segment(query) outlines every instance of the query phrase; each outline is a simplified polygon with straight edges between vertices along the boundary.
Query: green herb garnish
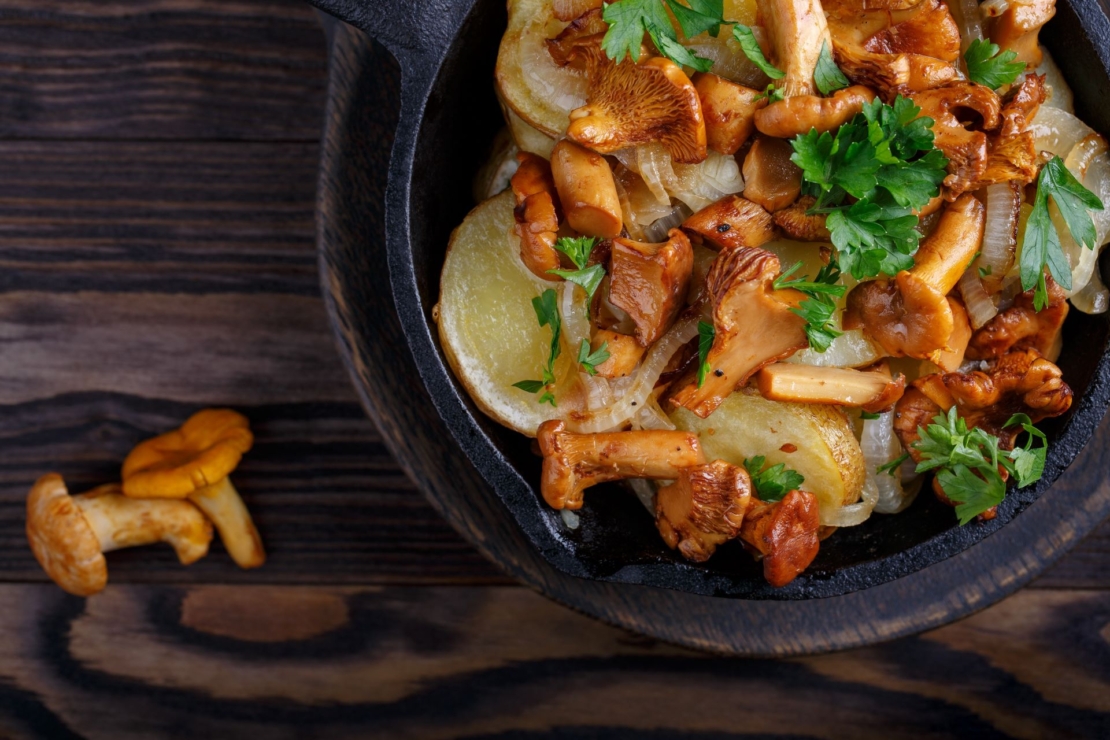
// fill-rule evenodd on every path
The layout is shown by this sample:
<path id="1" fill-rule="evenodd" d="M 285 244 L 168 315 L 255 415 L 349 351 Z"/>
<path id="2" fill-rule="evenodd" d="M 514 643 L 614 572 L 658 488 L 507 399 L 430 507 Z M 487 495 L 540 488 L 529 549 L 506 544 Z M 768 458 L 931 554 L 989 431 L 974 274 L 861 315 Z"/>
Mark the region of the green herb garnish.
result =
<path id="1" fill-rule="evenodd" d="M 766 459 L 762 455 L 743 460 L 743 464 L 750 476 L 759 499 L 766 502 L 773 502 L 781 500 L 789 491 L 797 489 L 804 481 L 804 476 L 792 469 L 787 469 L 784 463 L 777 464 L 764 470 Z"/>
<path id="2" fill-rule="evenodd" d="M 821 51 L 814 72 L 814 81 L 818 89 L 824 96 L 841 89 L 846 87 L 851 83 L 836 64 L 833 58 L 827 41 L 823 41 Z"/>
<path id="3" fill-rule="evenodd" d="M 784 77 L 786 73 L 771 64 L 764 55 L 750 27 L 737 23 L 733 28 L 733 35 L 740 45 L 744 55 L 766 75 L 774 81 Z"/>
<path id="4" fill-rule="evenodd" d="M 792 288 L 805 294 L 809 297 L 796 308 L 789 309 L 806 321 L 805 332 L 811 348 L 819 352 L 826 351 L 834 339 L 843 333 L 831 326 L 837 308 L 833 298 L 845 295 L 846 286 L 838 284 L 841 273 L 838 262 L 834 259 L 822 267 L 812 282 L 804 278 L 792 280 L 787 279 L 801 267 L 802 263 L 798 262 L 779 276 L 773 284 L 774 289 Z"/>
<path id="5" fill-rule="evenodd" d="M 913 256 L 921 238 L 913 210 L 921 208 L 938 194 L 940 185 L 946 175 L 947 159 L 934 145 L 933 120 L 919 115 L 921 111 L 911 100 L 898 96 L 892 106 L 877 100 L 864 105 L 863 111 L 834 133 L 812 131 L 794 138 L 792 161 L 802 169 L 805 189 L 818 198 L 809 213 L 828 213 L 827 225 L 843 269 L 859 280 L 885 273 L 891 275 L 913 266 Z"/>
<path id="6" fill-rule="evenodd" d="M 1056 156 L 1042 167 L 1038 177 L 1034 206 L 1027 223 L 1021 252 L 1020 269 L 1022 288 L 1027 291 L 1035 287 L 1034 304 L 1036 310 L 1042 310 L 1048 301 L 1044 270 L 1046 266 L 1058 284 L 1067 291 L 1072 287 L 1070 266 L 1061 246 L 1059 235 L 1050 215 L 1049 198 L 1057 206 L 1073 239 L 1078 243 L 1090 249 L 1096 248 L 1096 231 L 1088 210 L 1104 210 L 1100 199 L 1076 180 L 1066 167 L 1062 159 Z"/>
<path id="7" fill-rule="evenodd" d="M 1000 467 L 1014 477 L 1018 487 L 1024 488 L 1039 480 L 1043 472 L 1047 449 L 1046 436 L 1035 428 L 1026 414 L 1016 414 L 1003 427 L 1019 423 L 1030 436 L 1026 446 L 1002 453 L 999 448 L 999 439 L 979 428 L 969 428 L 953 406 L 946 416 L 938 415 L 927 428 L 918 428 L 919 440 L 912 445 L 922 455 L 916 472 L 935 470 L 937 479 L 946 496 L 957 504 L 956 513 L 962 526 L 980 514 L 1001 503 L 1005 496 L 1006 484 L 999 471 Z M 1035 450 L 1032 446 L 1035 437 L 1044 443 Z"/>
<path id="8" fill-rule="evenodd" d="M 562 237 L 556 241 L 555 248 L 567 256 L 578 269 L 572 270 L 555 269 L 547 270 L 548 274 L 558 275 L 568 281 L 578 285 L 586 292 L 588 299 L 592 298 L 606 274 L 603 265 L 597 264 L 587 267 L 587 263 L 592 252 L 598 241 L 596 237 Z"/>
<path id="9" fill-rule="evenodd" d="M 513 386 L 529 393 L 542 393 L 537 403 L 550 403 L 553 407 L 557 405 L 551 387 L 556 381 L 554 374 L 554 364 L 560 353 L 561 320 L 557 305 L 557 295 L 555 289 L 547 289 L 539 296 L 533 298 L 532 302 L 540 327 L 550 326 L 552 334 L 548 359 L 542 371 L 543 380 L 527 380 L 514 383 Z"/>
<path id="10" fill-rule="evenodd" d="M 603 342 L 597 351 L 591 352 L 590 342 L 586 339 L 582 339 L 580 345 L 577 359 L 579 363 L 591 376 L 597 374 L 596 367 L 602 364 L 610 358 L 610 354 L 607 349 L 607 342 Z"/>
<path id="11" fill-rule="evenodd" d="M 1000 53 L 1000 47 L 987 40 L 974 39 L 964 54 L 969 80 L 995 90 L 1013 83 L 1026 68 L 1026 63 L 1013 61 L 1017 56 L 1016 52 L 1008 50 Z"/>
<path id="12" fill-rule="evenodd" d="M 712 347 L 715 336 L 715 328 L 713 324 L 703 321 L 699 321 L 698 328 L 699 341 L 698 346 L 698 352 L 699 364 L 697 378 L 697 387 L 701 389 L 705 380 L 711 369 L 708 360 L 708 354 Z"/>

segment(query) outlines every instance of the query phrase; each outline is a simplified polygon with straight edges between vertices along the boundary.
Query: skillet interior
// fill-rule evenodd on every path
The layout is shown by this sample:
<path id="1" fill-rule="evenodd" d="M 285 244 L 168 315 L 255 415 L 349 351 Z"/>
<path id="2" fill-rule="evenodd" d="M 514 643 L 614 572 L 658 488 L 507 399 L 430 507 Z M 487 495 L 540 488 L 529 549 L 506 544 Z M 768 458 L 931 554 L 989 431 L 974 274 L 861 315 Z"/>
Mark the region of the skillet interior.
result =
<path id="1" fill-rule="evenodd" d="M 707 564 L 690 565 L 664 546 L 650 519 L 636 500 L 613 485 L 590 490 L 579 530 L 568 532 L 538 497 L 539 464 L 527 440 L 487 419 L 475 408 L 447 369 L 429 317 L 438 296 L 439 274 L 450 232 L 472 207 L 468 187 L 501 123 L 491 79 L 498 42 L 507 21 L 502 0 L 478 0 L 457 34 L 434 81 L 414 152 L 409 228 L 412 274 L 398 276 L 396 267 L 409 261 L 390 258 L 401 317 L 426 381 L 433 390 L 442 380 L 454 386 L 454 393 L 432 393 L 433 400 L 464 450 L 495 488 L 529 538 L 553 565 L 574 575 L 626 583 L 643 583 L 697 593 L 748 598 L 793 599 L 831 596 L 886 582 L 949 558 L 991 534 L 1023 510 L 1052 484 L 1093 432 L 1110 396 L 1106 355 L 1110 326 L 1107 315 L 1092 317 L 1073 310 L 1065 328 L 1065 352 L 1059 364 L 1079 399 L 1067 416 L 1043 425 L 1052 444 L 1044 477 L 1034 488 L 1011 492 L 994 522 L 957 527 L 951 510 L 925 494 L 904 514 L 873 517 L 862 526 L 841 530 L 825 542 L 812 568 L 785 589 L 772 589 L 763 582 L 760 568 L 735 543 L 721 549 Z M 1110 132 L 1110 76 L 1072 6 L 1059 0 L 1057 17 L 1041 35 L 1075 91 L 1077 114 L 1100 132 Z M 434 355 L 420 350 L 431 341 Z M 402 294 L 414 283 L 415 297 Z M 1107 276 L 1107 259 L 1102 259 L 1103 276 Z"/>

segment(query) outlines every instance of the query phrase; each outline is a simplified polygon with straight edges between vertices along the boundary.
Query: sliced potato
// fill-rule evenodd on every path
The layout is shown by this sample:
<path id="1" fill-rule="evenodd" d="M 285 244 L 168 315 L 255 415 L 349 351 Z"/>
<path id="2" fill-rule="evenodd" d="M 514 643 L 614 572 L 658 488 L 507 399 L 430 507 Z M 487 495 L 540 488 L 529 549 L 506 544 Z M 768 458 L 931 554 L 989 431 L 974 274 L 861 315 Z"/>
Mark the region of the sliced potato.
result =
<path id="1" fill-rule="evenodd" d="M 742 465 L 744 459 L 759 455 L 765 456 L 768 464 L 784 463 L 804 476 L 805 480 L 801 487 L 817 496 L 824 521 L 840 507 L 859 501 L 866 473 L 862 451 L 847 416 L 831 406 L 776 402 L 765 399 L 754 389 L 744 389 L 731 395 L 705 420 L 682 407 L 669 415 L 679 429 L 695 432 L 699 435 L 707 460 L 721 459 L 736 465 Z"/>
<path id="2" fill-rule="evenodd" d="M 555 37 L 567 24 L 555 19 L 551 0 L 508 0 L 508 26 L 501 42 L 495 70 L 495 76 L 498 92 L 504 102 L 526 123 L 546 135 L 556 137 L 565 132 L 569 122 L 568 113 L 586 103 L 586 83 L 585 75 L 575 69 L 557 66 L 547 51 L 546 40 Z"/>
<path id="3" fill-rule="evenodd" d="M 517 381 L 540 379 L 550 346 L 550 328 L 540 327 L 530 300 L 558 284 L 535 278 L 519 259 L 519 242 L 512 232 L 514 197 L 509 190 L 477 206 L 453 233 L 442 272 L 437 322 L 440 339 L 448 362 L 477 405 L 493 419 L 528 436 L 534 436 L 539 424 L 576 405 L 577 375 L 567 346 L 555 364 L 557 409 L 538 402 L 538 396 L 513 387 Z"/>

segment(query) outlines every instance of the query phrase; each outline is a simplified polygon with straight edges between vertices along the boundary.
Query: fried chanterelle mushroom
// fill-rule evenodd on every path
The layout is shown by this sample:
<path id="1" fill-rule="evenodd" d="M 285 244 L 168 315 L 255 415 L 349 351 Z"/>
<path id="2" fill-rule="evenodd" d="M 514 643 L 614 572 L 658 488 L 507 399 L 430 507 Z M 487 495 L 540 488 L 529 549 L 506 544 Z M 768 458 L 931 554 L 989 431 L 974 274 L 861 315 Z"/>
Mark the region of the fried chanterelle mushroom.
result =
<path id="1" fill-rule="evenodd" d="M 610 302 L 627 313 L 634 323 L 636 339 L 645 348 L 660 338 L 673 322 L 678 312 L 683 306 L 693 268 L 693 253 L 689 239 L 681 230 L 673 229 L 668 233 L 668 241 L 660 244 L 649 244 L 622 238 L 613 239 L 610 260 Z"/>
<path id="2" fill-rule="evenodd" d="M 195 506 L 185 501 L 134 500 L 122 495 L 119 485 L 106 485 L 80 495 L 70 495 L 61 476 L 49 473 L 36 482 L 27 500 L 26 533 L 34 555 L 47 574 L 67 592 L 80 596 L 89 596 L 104 589 L 108 578 L 107 565 L 103 553 L 119 549 L 163 542 L 173 546 L 182 564 L 191 564 L 207 554 L 212 535 L 212 526 Z"/>
<path id="3" fill-rule="evenodd" d="M 808 345 L 804 320 L 791 311 L 805 298 L 802 294 L 790 289 L 775 290 L 772 284 L 780 272 L 780 264 L 776 255 L 761 249 L 741 247 L 723 252 L 713 265 L 707 277 L 707 289 L 713 308 L 714 341 L 706 357 L 710 370 L 701 387 L 693 377 L 671 396 L 670 403 L 675 407 L 684 406 L 702 418 L 708 417 L 730 393 L 743 385 L 764 366 L 790 355 Z"/>
<path id="4" fill-rule="evenodd" d="M 509 181 L 516 203 L 514 233 L 521 239 L 520 254 L 521 260 L 533 274 L 543 279 L 553 279 L 547 271 L 560 268 L 559 256 L 554 247 L 559 227 L 559 202 L 549 162 L 536 154 L 522 152 L 517 155 L 519 166 Z"/>
<path id="5" fill-rule="evenodd" d="M 541 492 L 546 502 L 554 509 L 580 509 L 583 503 L 583 490 L 600 483 L 629 478 L 677 480 L 683 469 L 703 464 L 705 460 L 698 437 L 694 433 L 661 430 L 582 434 L 566 431 L 564 421 L 552 420 L 539 425 L 537 437 L 543 460 Z"/>
<path id="6" fill-rule="evenodd" d="M 810 565 L 819 552 L 819 508 L 816 496 L 806 491 L 794 490 L 787 493 L 780 502 L 770 503 L 753 498 L 741 528 L 740 537 L 747 547 L 762 558 L 765 579 L 771 586 L 780 587 L 787 585 Z"/>
<path id="7" fill-rule="evenodd" d="M 718 460 L 711 463 L 683 468 L 674 482 L 659 489 L 656 498 L 656 524 L 667 545 L 678 550 L 686 559 L 696 562 L 704 562 L 713 554 L 718 546 L 736 537 L 740 532 L 751 497 L 751 481 L 746 469 Z"/>
<path id="8" fill-rule="evenodd" d="M 259 534 L 244 503 L 228 477 L 238 465 L 243 454 L 253 446 L 253 439 L 247 419 L 234 411 L 209 409 L 196 413 L 178 429 L 140 443 L 127 457 L 123 466 L 123 492 L 130 497 L 140 499 L 187 499 L 197 506 L 215 525 L 230 556 L 241 568 L 255 568 L 265 563 L 265 554 Z"/>

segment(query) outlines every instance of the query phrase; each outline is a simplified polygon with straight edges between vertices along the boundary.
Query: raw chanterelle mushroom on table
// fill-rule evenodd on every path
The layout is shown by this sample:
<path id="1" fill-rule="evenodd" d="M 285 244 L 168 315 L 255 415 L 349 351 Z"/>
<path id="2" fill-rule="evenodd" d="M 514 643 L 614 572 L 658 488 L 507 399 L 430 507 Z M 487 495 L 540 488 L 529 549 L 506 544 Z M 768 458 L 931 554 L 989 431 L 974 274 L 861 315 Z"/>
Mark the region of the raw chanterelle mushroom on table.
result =
<path id="1" fill-rule="evenodd" d="M 554 509 L 581 508 L 584 488 L 606 481 L 648 479 L 659 489 L 651 507 L 664 542 L 688 559 L 702 562 L 722 547 L 745 547 L 763 561 L 767 582 L 782 587 L 809 566 L 818 551 L 818 534 L 907 508 L 913 494 L 900 459 L 907 454 L 946 481 L 970 465 L 960 487 L 936 488 L 963 522 L 989 514 L 1005 494 L 1004 475 L 1029 486 L 1046 449 L 1033 422 L 1066 412 L 1072 395 L 1055 363 L 1069 302 L 1085 310 L 1106 310 L 1110 297 L 1092 266 L 1110 231 L 1099 198 L 1110 197 L 1110 153 L 1105 141 L 1064 110 L 1070 95 L 1053 67 L 1042 77 L 1037 33 L 1053 13 L 1053 0 L 992 5 L 996 19 L 936 0 L 731 0 L 721 5 L 658 0 L 511 0 L 496 71 L 497 92 L 522 155 L 511 193 L 481 203 L 454 234 L 444 265 L 437 319 L 445 356 L 481 411 L 528 436 L 536 436 L 543 459 L 542 496 Z"/>

